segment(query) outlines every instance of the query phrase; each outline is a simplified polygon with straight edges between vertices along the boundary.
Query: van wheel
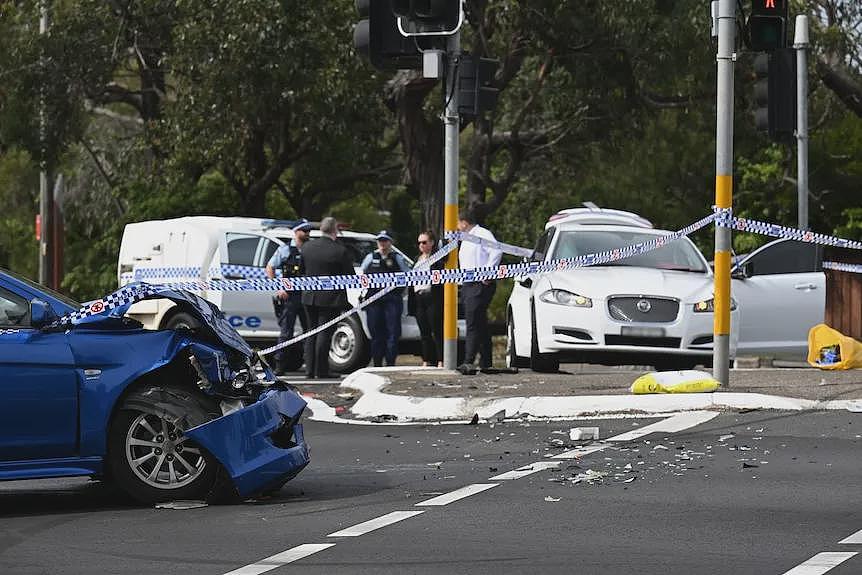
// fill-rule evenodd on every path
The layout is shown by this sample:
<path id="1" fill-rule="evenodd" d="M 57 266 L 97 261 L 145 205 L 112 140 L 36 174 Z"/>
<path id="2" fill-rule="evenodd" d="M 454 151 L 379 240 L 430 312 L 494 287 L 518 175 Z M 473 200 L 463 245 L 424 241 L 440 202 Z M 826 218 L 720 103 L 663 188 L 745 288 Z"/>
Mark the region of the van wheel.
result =
<path id="1" fill-rule="evenodd" d="M 336 325 L 332 337 L 330 346 L 329 359 L 330 370 L 344 374 L 350 373 L 367 366 L 370 359 L 369 343 L 365 335 L 361 322 L 355 313 Z"/>
<path id="2" fill-rule="evenodd" d="M 165 329 L 172 330 L 184 328 L 187 329 L 192 330 L 200 327 L 200 323 L 193 317 L 189 314 L 183 312 L 179 312 L 171 316 L 165 325 Z"/>

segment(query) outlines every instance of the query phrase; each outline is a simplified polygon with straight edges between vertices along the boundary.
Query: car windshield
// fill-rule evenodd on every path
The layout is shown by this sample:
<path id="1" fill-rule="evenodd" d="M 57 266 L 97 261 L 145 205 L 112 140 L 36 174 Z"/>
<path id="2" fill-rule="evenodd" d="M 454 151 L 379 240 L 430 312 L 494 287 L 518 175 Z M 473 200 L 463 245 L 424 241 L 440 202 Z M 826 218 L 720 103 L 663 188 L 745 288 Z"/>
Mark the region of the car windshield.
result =
<path id="1" fill-rule="evenodd" d="M 47 293 L 56 299 L 74 308 L 80 308 L 81 304 L 67 296 L 53 290 L 43 285 L 37 283 L 21 275 L 6 269 L 3 269 L 4 272 L 22 282 L 37 290 Z"/>
<path id="2" fill-rule="evenodd" d="M 572 258 L 621 248 L 655 239 L 657 235 L 630 231 L 604 230 L 579 230 L 562 232 L 552 255 L 552 259 Z M 697 272 L 705 273 L 707 269 L 702 258 L 696 248 L 688 241 L 680 239 L 655 250 L 602 265 L 609 266 L 626 266 Z"/>

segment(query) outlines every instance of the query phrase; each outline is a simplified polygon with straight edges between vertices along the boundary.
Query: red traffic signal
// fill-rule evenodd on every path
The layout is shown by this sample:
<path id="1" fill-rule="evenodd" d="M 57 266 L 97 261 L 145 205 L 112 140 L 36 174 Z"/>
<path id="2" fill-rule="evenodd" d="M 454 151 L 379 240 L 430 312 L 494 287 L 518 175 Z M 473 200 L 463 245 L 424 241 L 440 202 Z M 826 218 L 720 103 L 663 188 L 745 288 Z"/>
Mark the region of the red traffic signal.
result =
<path id="1" fill-rule="evenodd" d="M 751 11 L 748 22 L 748 29 L 749 47 L 755 51 L 772 51 L 786 46 L 786 41 L 788 10 L 788 0 L 752 0 Z"/>

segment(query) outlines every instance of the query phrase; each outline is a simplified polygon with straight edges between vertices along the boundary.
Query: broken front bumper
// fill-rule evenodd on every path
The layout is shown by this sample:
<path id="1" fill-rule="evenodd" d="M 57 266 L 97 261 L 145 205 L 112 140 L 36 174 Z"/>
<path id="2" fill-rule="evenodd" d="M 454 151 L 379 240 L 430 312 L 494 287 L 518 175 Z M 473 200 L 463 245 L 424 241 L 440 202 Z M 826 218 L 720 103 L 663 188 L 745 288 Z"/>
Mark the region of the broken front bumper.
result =
<path id="1" fill-rule="evenodd" d="M 186 434 L 206 449 L 222 464 L 234 483 L 240 495 L 245 497 L 261 491 L 279 486 L 299 473 L 309 463 L 309 453 L 299 421 L 307 402 L 292 390 L 271 390 L 262 394 L 258 402 L 224 416 L 188 430 Z"/>

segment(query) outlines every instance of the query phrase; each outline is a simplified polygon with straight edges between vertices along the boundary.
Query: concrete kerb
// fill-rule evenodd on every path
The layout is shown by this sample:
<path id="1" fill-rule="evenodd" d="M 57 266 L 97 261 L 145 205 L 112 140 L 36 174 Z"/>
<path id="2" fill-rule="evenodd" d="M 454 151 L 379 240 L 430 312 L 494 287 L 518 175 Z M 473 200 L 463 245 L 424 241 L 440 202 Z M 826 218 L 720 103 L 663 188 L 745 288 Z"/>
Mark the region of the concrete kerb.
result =
<path id="1" fill-rule="evenodd" d="M 314 420 L 375 424 L 383 417 L 387 423 L 452 422 L 467 422 L 476 414 L 485 421 L 504 411 L 506 419 L 525 417 L 544 419 L 576 418 L 622 414 L 658 415 L 682 411 L 759 409 L 789 411 L 816 410 L 839 410 L 862 411 L 862 400 L 814 400 L 753 393 L 725 392 L 685 394 L 553 396 L 509 397 L 505 398 L 415 397 L 388 394 L 381 391 L 390 383 L 386 375 L 395 372 L 438 371 L 443 378 L 453 372 L 434 367 L 422 368 L 405 366 L 384 368 L 367 368 L 356 371 L 342 381 L 340 387 L 358 390 L 362 395 L 349 410 L 353 419 L 338 418 L 334 410 L 319 400 L 311 400 L 309 404 Z"/>

